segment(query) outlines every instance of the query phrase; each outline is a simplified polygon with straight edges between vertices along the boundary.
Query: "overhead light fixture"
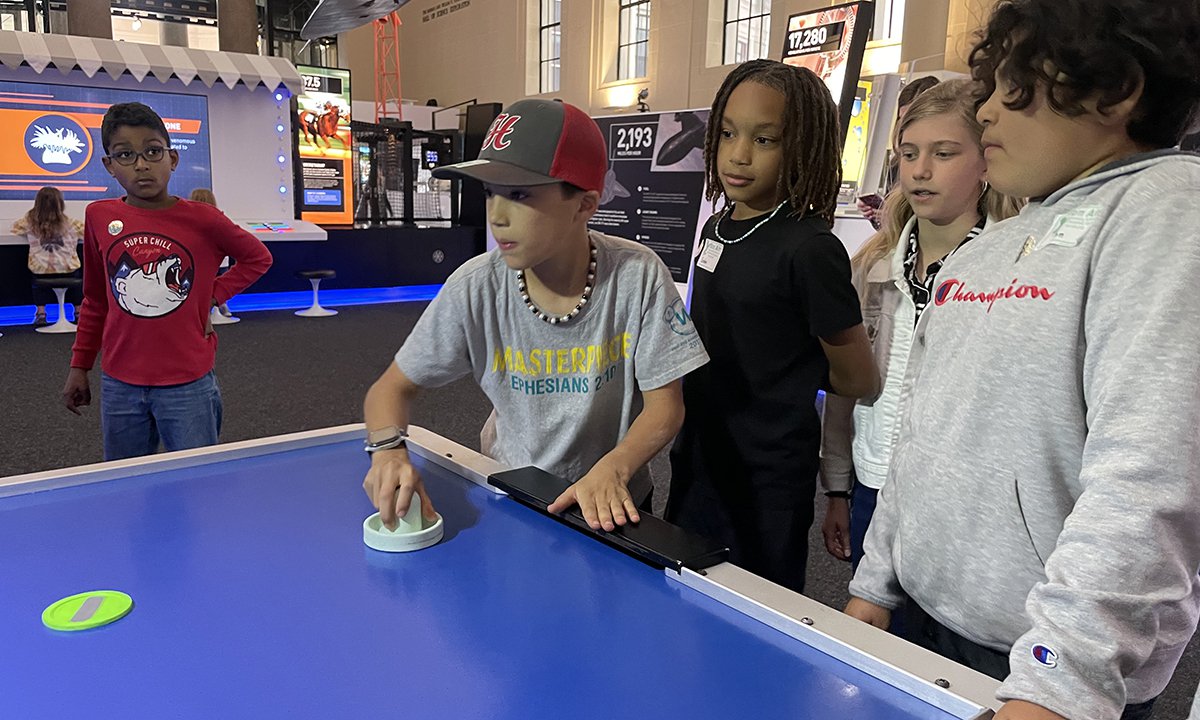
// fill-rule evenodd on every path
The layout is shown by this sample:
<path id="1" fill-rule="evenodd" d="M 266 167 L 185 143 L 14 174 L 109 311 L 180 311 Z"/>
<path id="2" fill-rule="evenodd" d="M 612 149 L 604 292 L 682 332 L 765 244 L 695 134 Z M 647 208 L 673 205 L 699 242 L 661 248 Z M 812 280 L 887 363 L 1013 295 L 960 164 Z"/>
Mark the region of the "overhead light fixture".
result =
<path id="1" fill-rule="evenodd" d="M 132 30 L 136 31 L 140 30 L 142 26 L 142 22 L 140 18 L 135 17 L 132 22 L 131 26 Z"/>

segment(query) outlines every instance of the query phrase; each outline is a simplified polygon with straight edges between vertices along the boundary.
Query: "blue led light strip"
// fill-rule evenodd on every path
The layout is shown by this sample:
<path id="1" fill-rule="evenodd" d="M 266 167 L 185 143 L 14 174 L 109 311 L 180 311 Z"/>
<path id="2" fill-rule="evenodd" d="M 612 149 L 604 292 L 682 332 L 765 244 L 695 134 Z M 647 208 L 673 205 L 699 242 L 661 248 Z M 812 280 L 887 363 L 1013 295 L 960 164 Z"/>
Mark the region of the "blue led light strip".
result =
<path id="1" fill-rule="evenodd" d="M 400 287 L 348 289 L 320 289 L 320 301 L 323 306 L 347 306 L 407 302 L 419 302 L 431 300 L 440 289 L 442 285 L 423 285 Z M 301 309 L 311 306 L 312 290 L 272 293 L 252 293 L 235 297 L 229 304 L 231 311 L 237 313 L 265 310 Z M 14 326 L 31 324 L 35 309 L 33 305 L 0 307 L 0 326 Z M 52 304 L 47 307 L 47 318 L 49 322 L 57 321 L 57 305 Z M 68 318 L 73 318 L 73 311 L 68 309 Z"/>

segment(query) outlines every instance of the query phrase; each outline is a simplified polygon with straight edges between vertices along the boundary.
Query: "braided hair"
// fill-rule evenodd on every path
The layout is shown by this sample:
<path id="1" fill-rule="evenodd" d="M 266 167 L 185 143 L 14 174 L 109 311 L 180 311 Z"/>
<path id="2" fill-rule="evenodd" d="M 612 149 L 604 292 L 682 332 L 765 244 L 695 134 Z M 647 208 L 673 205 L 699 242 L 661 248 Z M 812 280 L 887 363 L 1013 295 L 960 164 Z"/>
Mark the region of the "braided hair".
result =
<path id="1" fill-rule="evenodd" d="M 821 79 L 810 70 L 760 58 L 743 63 L 729 73 L 717 93 L 708 119 L 704 147 L 706 170 L 706 199 L 714 203 L 724 194 L 717 165 L 717 148 L 721 137 L 722 120 L 729 97 L 737 86 L 746 81 L 752 81 L 781 92 L 785 100 L 782 139 L 782 164 L 777 186 L 778 197 L 787 199 L 793 217 L 813 213 L 832 225 L 842 176 L 841 154 L 842 144 L 838 111 L 830 92 Z"/>

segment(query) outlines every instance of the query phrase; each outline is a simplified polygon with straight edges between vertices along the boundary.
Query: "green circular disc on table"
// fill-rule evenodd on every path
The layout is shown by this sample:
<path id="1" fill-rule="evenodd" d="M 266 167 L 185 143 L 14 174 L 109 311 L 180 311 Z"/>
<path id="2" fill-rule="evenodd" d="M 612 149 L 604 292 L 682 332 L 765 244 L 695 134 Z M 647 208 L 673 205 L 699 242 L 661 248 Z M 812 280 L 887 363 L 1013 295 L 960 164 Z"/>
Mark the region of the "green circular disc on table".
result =
<path id="1" fill-rule="evenodd" d="M 123 592 L 111 590 L 96 590 L 77 594 L 61 599 L 47 607 L 42 614 L 42 622 L 48 628 L 59 631 L 75 631 L 91 629 L 112 623 L 124 617 L 133 609 L 133 599 Z"/>

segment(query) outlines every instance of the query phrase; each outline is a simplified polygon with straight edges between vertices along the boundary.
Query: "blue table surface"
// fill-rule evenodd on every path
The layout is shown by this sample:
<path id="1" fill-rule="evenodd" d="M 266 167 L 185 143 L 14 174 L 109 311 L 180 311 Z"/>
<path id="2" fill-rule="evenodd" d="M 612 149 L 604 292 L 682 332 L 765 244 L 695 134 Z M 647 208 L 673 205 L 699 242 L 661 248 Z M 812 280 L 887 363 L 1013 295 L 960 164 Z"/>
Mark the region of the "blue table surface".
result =
<path id="1" fill-rule="evenodd" d="M 361 522 L 373 510 L 359 487 L 368 463 L 355 441 L 0 499 L 0 718 L 390 718 L 768 718 L 939 719 L 951 716 L 673 581 L 664 574 L 547 517 L 423 462 L 423 475 L 447 526 L 441 544 L 412 554 L 381 554 L 362 545 Z M 41 610 L 60 597 L 91 589 L 118 589 L 134 597 L 133 613 L 110 626 L 76 633 L 56 633 L 41 625 Z"/>

